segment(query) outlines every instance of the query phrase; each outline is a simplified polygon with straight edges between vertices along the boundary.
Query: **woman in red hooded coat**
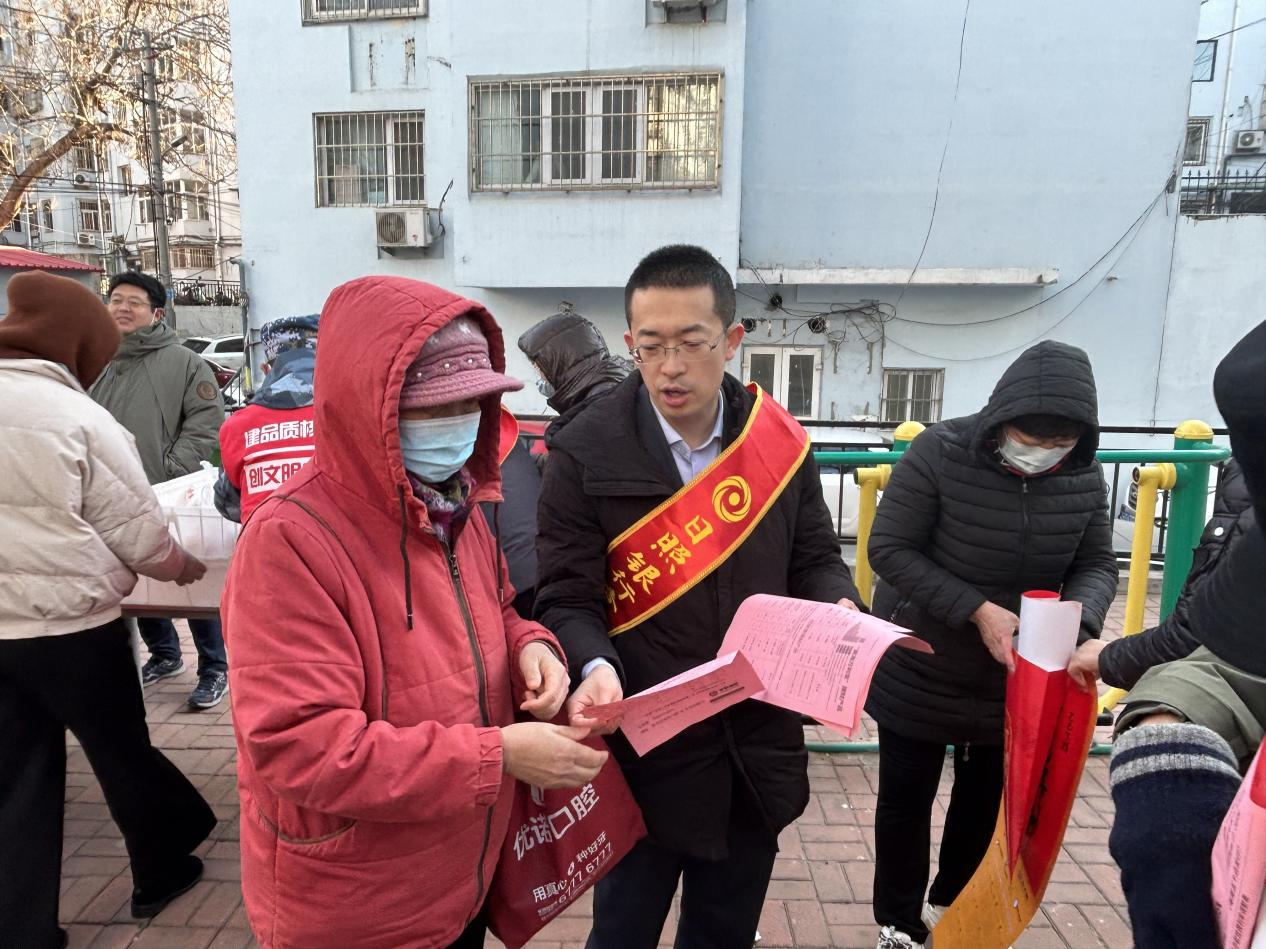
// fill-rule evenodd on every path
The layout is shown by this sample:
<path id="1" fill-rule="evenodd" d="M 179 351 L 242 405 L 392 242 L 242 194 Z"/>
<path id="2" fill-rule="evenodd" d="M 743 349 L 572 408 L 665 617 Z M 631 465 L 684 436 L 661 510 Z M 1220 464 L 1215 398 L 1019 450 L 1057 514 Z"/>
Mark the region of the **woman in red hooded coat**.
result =
<path id="1" fill-rule="evenodd" d="M 315 380 L 316 447 L 313 459 L 258 508 L 239 541 L 223 599 L 226 634 L 232 655 L 231 691 L 238 746 L 243 890 L 250 923 L 264 947 L 359 947 L 365 949 L 483 945 L 482 906 L 507 827 L 514 778 L 545 787 L 579 786 L 596 774 L 606 756 L 579 743 L 583 729 L 514 721 L 517 709 L 552 719 L 564 699 L 568 676 L 551 633 L 517 615 L 500 552 L 477 503 L 501 498 L 497 450 L 500 395 L 522 385 L 505 376 L 502 334 L 483 307 L 430 285 L 402 278 L 370 277 L 335 289 L 321 315 L 321 355 Z"/>

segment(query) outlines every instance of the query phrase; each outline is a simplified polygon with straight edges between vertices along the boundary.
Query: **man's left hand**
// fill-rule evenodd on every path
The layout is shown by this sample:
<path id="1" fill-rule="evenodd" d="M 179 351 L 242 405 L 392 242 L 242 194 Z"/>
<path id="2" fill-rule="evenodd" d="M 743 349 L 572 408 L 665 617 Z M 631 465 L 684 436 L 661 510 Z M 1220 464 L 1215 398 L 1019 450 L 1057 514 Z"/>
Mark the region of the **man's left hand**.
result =
<path id="1" fill-rule="evenodd" d="M 856 611 L 858 608 L 854 602 L 847 598 L 842 598 L 837 601 L 836 605 L 842 606 L 847 609 Z"/>
<path id="2" fill-rule="evenodd" d="M 566 668 L 549 646 L 540 641 L 533 641 L 524 646 L 519 655 L 519 667 L 526 687 L 525 700 L 520 706 L 521 710 L 531 713 L 537 719 L 547 721 L 553 719 L 558 713 L 567 695 L 568 677 Z"/>

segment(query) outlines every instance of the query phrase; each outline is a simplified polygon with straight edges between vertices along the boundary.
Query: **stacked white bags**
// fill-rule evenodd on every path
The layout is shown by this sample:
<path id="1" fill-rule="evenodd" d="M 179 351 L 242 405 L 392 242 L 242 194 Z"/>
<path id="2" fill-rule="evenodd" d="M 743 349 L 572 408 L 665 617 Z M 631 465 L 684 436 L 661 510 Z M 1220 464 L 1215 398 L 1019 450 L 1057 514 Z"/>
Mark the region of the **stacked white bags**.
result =
<path id="1" fill-rule="evenodd" d="M 173 582 L 161 582 L 142 576 L 130 596 L 123 601 L 124 609 L 134 612 L 156 608 L 169 611 L 167 615 L 218 609 L 229 562 L 241 526 L 223 518 L 214 506 L 214 485 L 218 475 L 218 470 L 208 465 L 197 472 L 153 486 L 172 534 L 182 546 L 205 563 L 207 571 L 203 579 L 182 588 Z"/>

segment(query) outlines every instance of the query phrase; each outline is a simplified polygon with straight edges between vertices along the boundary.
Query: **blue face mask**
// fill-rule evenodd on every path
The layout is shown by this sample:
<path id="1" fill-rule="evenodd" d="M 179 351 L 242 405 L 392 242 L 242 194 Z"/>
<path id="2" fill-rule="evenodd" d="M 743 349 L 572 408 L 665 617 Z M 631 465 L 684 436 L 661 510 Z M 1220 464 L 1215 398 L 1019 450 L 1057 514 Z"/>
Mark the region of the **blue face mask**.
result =
<path id="1" fill-rule="evenodd" d="M 400 418 L 399 423 L 399 434 L 404 464 L 407 470 L 423 481 L 432 484 L 442 483 L 459 471 L 473 453 L 482 413 L 477 412 L 444 418 L 412 420 Z"/>

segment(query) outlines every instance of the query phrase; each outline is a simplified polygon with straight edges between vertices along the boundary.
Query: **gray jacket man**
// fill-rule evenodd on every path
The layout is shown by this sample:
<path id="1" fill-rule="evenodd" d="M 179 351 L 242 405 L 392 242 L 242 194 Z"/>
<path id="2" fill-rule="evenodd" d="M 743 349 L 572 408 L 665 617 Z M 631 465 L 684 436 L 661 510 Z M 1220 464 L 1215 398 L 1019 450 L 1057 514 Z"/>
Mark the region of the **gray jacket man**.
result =
<path id="1" fill-rule="evenodd" d="M 125 335 L 118 352 L 89 394 L 133 434 L 146 473 L 151 485 L 197 471 L 202 460 L 209 460 L 218 445 L 218 431 L 225 417 L 220 391 L 209 365 L 198 355 L 180 344 L 175 332 L 153 315 L 162 311 L 156 306 L 145 311 L 148 319 L 130 330 L 119 317 L 120 310 L 112 302 L 111 311 Z M 131 319 L 131 312 L 124 312 L 125 319 Z"/>
<path id="2" fill-rule="evenodd" d="M 107 309 L 124 336 L 117 354 L 90 390 L 90 395 L 132 434 L 148 480 L 152 485 L 198 471 L 201 461 L 210 460 L 218 445 L 218 434 L 225 417 L 222 397 L 210 367 L 201 357 L 180 344 L 176 335 L 162 320 L 167 290 L 153 276 L 127 271 L 111 279 Z M 190 619 L 189 626 L 198 654 L 198 684 L 188 699 L 191 709 L 207 709 L 219 704 L 227 690 L 227 661 L 219 619 Z M 151 654 L 141 671 L 144 685 L 182 673 L 184 667 L 178 635 L 170 619 L 148 618 L 138 620 L 139 631 Z"/>

